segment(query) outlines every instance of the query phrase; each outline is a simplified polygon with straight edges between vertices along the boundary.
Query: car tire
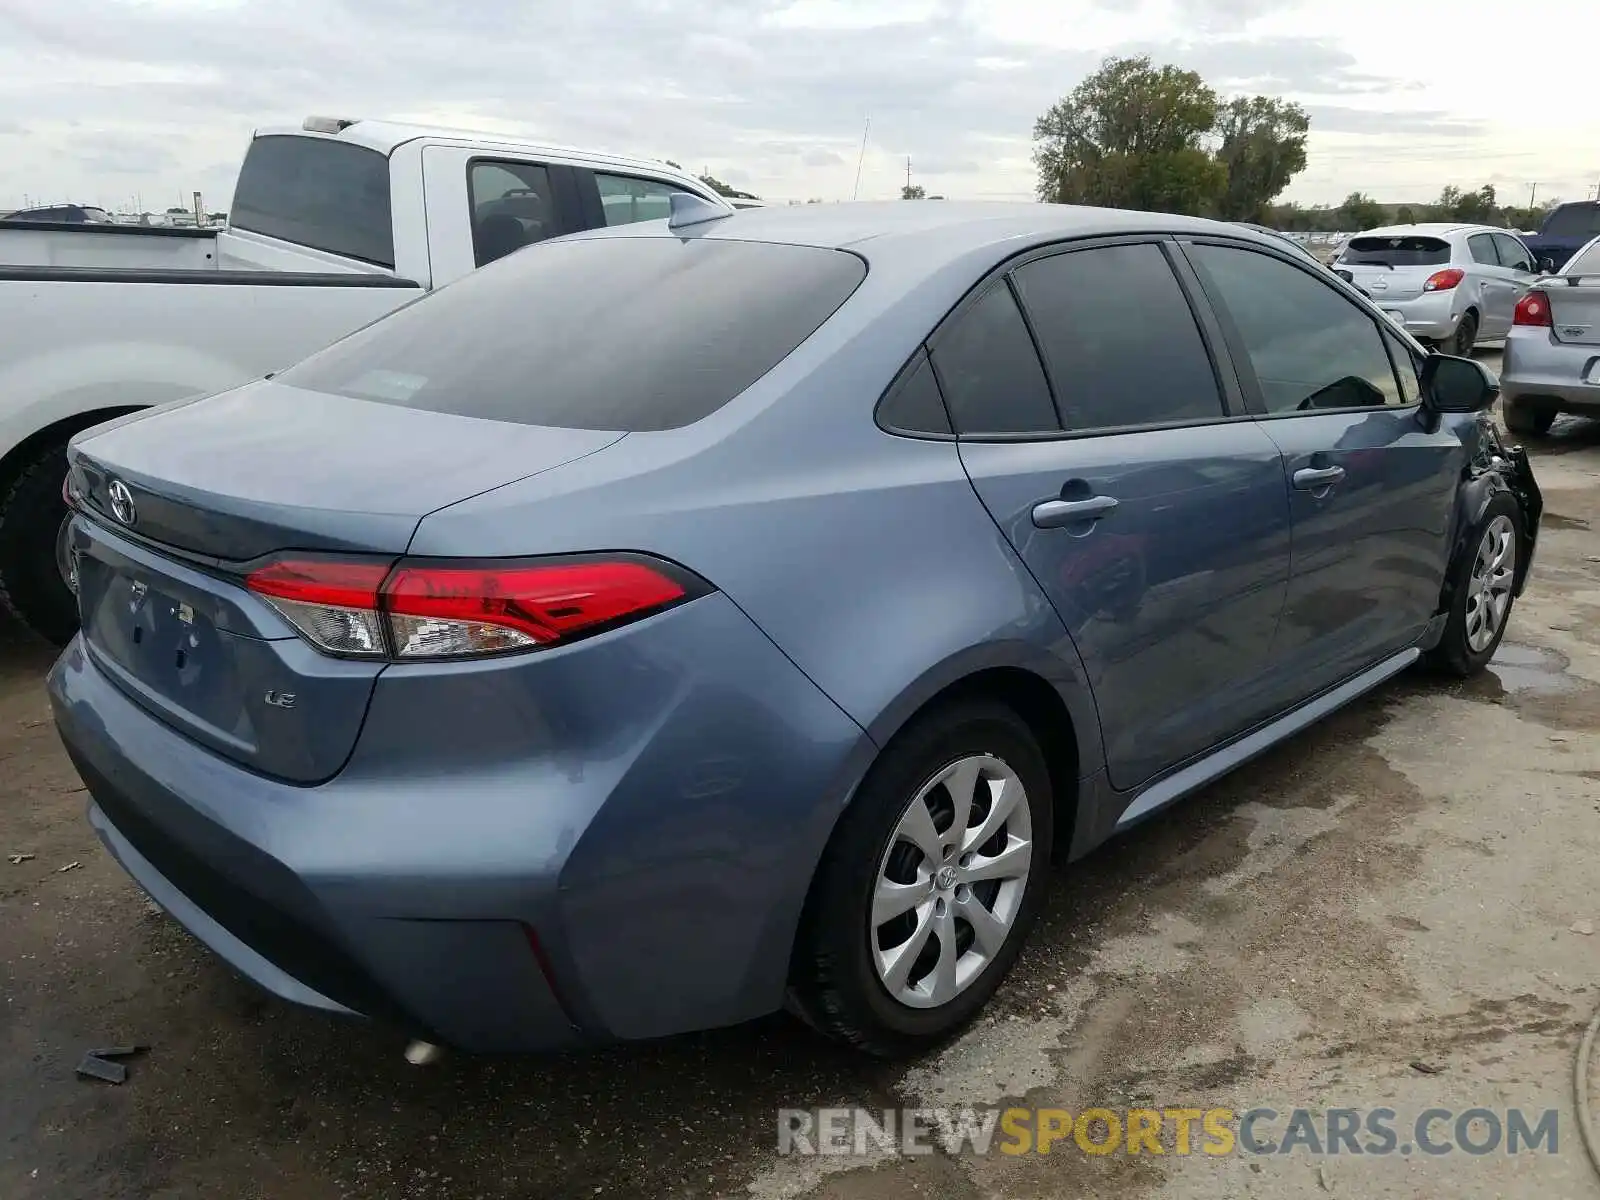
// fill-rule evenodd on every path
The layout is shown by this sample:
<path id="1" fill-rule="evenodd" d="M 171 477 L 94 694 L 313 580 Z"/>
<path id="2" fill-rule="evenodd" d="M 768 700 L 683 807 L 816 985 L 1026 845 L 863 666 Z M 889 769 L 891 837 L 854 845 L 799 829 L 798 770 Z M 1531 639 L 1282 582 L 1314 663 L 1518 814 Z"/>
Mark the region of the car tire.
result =
<path id="1" fill-rule="evenodd" d="M 1455 332 L 1449 341 L 1447 353 L 1462 357 L 1470 357 L 1478 331 L 1478 318 L 1476 313 L 1470 310 L 1462 316 Z"/>
<path id="2" fill-rule="evenodd" d="M 880 1058 L 903 1058 L 931 1049 L 959 1032 L 985 1005 L 1012 967 L 1043 901 L 1049 872 L 1053 809 L 1050 774 L 1029 726 L 1010 707 L 985 699 L 966 699 L 946 704 L 915 719 L 884 748 L 831 837 L 812 885 L 797 938 L 790 1006 L 819 1032 Z M 964 882 L 968 869 L 992 870 L 1000 847 L 1014 870 L 1021 842 L 1031 847 L 1020 876 Z M 996 804 L 1008 804 L 1004 820 L 983 843 L 974 841 Z M 971 779 L 970 819 L 958 833 L 959 796 Z M 940 851 L 937 862 L 917 847 L 908 829 Z M 901 886 L 914 889 L 876 909 L 878 898 Z M 966 917 L 987 915 L 982 934 Z M 904 910 L 875 922 L 904 903 Z"/>
<path id="3" fill-rule="evenodd" d="M 1523 561 L 1525 539 L 1520 506 L 1512 496 L 1501 492 L 1491 498 L 1483 514 L 1469 534 L 1451 567 L 1451 603 L 1441 641 L 1428 655 L 1428 665 L 1455 677 L 1464 678 L 1477 674 L 1492 659 L 1506 631 L 1514 604 L 1518 564 Z"/>
<path id="4" fill-rule="evenodd" d="M 62 492 L 67 466 L 64 443 L 40 450 L 24 467 L 0 503 L 0 604 L 25 627 L 54 645 L 65 646 L 78 629 L 78 600 L 65 582 L 58 559 L 59 540 L 68 514 Z"/>
<path id="5" fill-rule="evenodd" d="M 1539 436 L 1547 434 L 1553 425 L 1558 413 L 1554 407 L 1520 402 L 1506 402 L 1503 406 L 1503 417 L 1508 430 L 1515 433 Z"/>

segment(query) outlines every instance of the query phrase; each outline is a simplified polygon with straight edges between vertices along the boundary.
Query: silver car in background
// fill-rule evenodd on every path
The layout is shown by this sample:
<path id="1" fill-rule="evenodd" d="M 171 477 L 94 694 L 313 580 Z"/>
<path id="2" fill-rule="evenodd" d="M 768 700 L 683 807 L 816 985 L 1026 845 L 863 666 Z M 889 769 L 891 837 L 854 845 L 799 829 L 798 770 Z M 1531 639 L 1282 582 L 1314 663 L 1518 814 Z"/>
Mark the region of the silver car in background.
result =
<path id="1" fill-rule="evenodd" d="M 1507 428 L 1518 433 L 1544 434 L 1561 412 L 1600 416 L 1600 240 L 1598 236 L 1575 253 L 1557 273 L 1540 279 L 1518 302 L 1512 327 L 1505 344 L 1501 380 L 1503 412 Z"/>
<path id="2" fill-rule="evenodd" d="M 1540 276 L 1536 260 L 1519 238 L 1505 230 L 1457 222 L 1390 226 L 1366 231 L 1350 238 L 1333 264 L 1336 271 L 1371 296 L 1374 303 L 1421 342 L 1436 344 L 1447 353 L 1466 356 L 1477 343 L 1502 341 L 1510 333 L 1517 301 Z"/>

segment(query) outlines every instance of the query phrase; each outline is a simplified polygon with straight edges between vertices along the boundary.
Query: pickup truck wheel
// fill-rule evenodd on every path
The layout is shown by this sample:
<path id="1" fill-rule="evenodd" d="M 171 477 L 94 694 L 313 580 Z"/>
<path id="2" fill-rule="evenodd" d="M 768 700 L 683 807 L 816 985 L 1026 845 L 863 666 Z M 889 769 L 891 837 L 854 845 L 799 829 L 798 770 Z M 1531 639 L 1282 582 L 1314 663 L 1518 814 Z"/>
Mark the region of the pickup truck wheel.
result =
<path id="1" fill-rule="evenodd" d="M 1503 407 L 1504 420 L 1508 430 L 1516 433 L 1542 436 L 1549 432 L 1558 414 L 1554 407 L 1516 402 L 1506 402 Z"/>
<path id="2" fill-rule="evenodd" d="M 68 512 L 61 494 L 66 472 L 65 445 L 58 445 L 42 450 L 21 472 L 0 504 L 0 601 L 8 612 L 31 631 L 56 645 L 66 645 L 78 628 L 78 603 L 60 568 L 60 533 Z"/>
<path id="3" fill-rule="evenodd" d="M 1480 672 L 1493 657 L 1505 633 L 1514 602 L 1514 587 L 1523 546 L 1522 511 L 1513 497 L 1502 492 L 1491 498 L 1483 515 L 1465 541 L 1456 562 L 1452 563 L 1452 600 L 1441 642 L 1428 656 L 1429 665 L 1462 679 Z"/>

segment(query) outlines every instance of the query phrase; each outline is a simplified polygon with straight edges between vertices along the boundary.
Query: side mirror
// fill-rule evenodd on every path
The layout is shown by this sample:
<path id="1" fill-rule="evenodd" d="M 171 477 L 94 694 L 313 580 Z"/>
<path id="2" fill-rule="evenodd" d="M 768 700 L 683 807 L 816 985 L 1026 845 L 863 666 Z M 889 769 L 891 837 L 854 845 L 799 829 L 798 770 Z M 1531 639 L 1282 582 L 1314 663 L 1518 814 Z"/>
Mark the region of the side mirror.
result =
<path id="1" fill-rule="evenodd" d="M 1425 360 L 1421 371 L 1420 382 L 1423 403 L 1426 408 L 1442 413 L 1475 413 L 1489 410 L 1498 398 L 1500 390 L 1498 379 L 1487 367 L 1473 359 L 1443 354 L 1432 354 Z"/>
<path id="2" fill-rule="evenodd" d="M 1556 270 L 1556 266 L 1552 257 L 1546 256 L 1540 258 L 1538 262 L 1538 272 L 1545 275 L 1554 274 Z"/>

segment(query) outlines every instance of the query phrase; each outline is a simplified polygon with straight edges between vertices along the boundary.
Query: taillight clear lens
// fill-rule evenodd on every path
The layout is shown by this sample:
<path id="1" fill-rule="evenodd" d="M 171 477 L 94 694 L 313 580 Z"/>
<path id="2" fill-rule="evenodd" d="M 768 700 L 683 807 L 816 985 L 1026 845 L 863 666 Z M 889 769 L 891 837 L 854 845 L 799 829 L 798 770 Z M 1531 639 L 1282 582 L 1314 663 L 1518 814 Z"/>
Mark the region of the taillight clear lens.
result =
<path id="1" fill-rule="evenodd" d="M 1549 300 L 1542 292 L 1535 291 L 1524 294 L 1518 302 L 1514 311 L 1514 326 L 1551 328 L 1552 323 Z"/>
<path id="2" fill-rule="evenodd" d="M 1453 289 L 1464 279 L 1464 271 L 1457 268 L 1449 268 L 1434 273 L 1424 282 L 1423 291 L 1428 292 L 1440 291 Z"/>
<path id="3" fill-rule="evenodd" d="M 703 582 L 675 567 L 639 556 L 584 558 L 517 564 L 406 563 L 297 560 L 276 563 L 250 575 L 246 585 L 269 603 L 314 646 L 334 655 L 415 660 L 478 657 L 548 646 L 647 615 L 709 588 Z"/>
<path id="4" fill-rule="evenodd" d="M 382 658 L 387 654 L 382 617 L 378 609 L 379 589 L 392 568 L 389 561 L 356 563 L 343 561 L 284 560 L 252 573 L 246 581 L 250 590 L 260 595 L 314 646 L 333 655 Z"/>

